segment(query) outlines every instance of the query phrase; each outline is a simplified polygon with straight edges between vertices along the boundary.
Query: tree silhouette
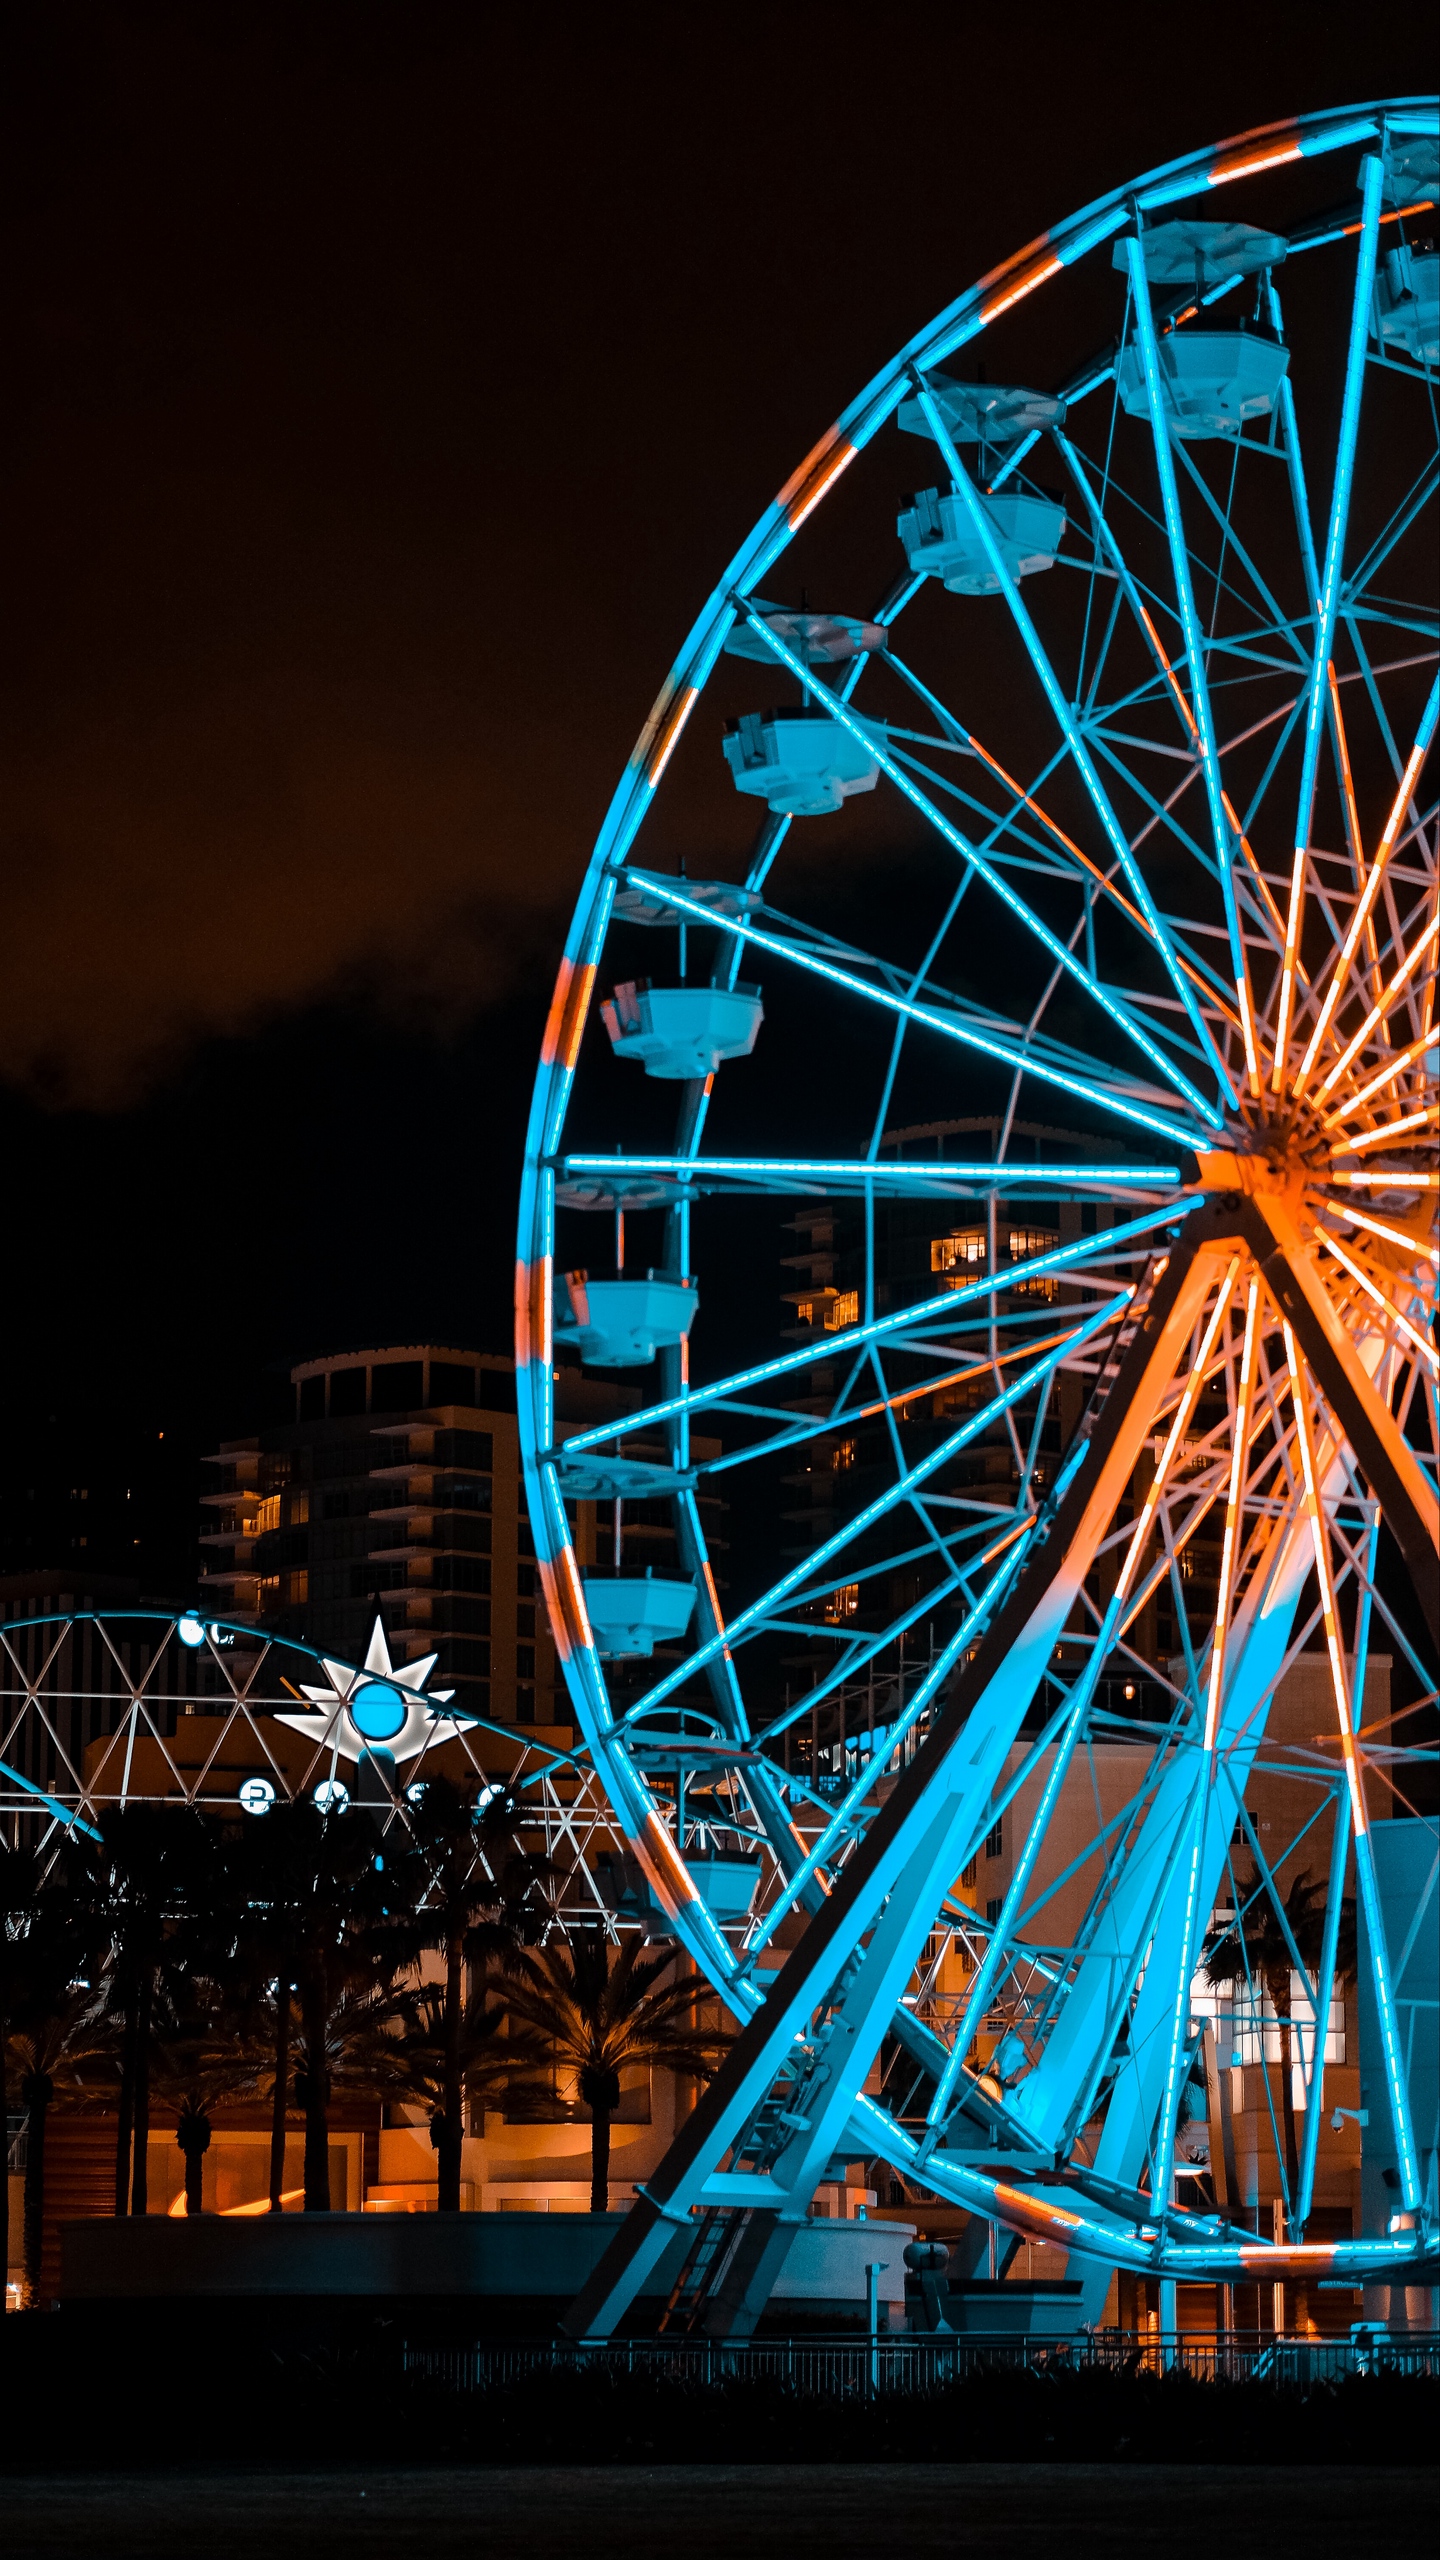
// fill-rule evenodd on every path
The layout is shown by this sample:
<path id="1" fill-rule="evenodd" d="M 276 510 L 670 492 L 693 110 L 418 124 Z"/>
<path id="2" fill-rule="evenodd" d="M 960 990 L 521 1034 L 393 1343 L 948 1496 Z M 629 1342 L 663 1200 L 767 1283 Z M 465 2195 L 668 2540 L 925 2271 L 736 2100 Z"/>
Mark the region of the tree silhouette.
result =
<path id="1" fill-rule="evenodd" d="M 467 1976 L 477 1963 L 509 1964 L 522 1943 L 535 1938 L 547 1915 L 540 1893 L 542 1868 L 516 1847 L 517 1807 L 506 1792 L 436 1777 L 425 1780 L 409 1813 L 416 1861 L 423 1876 L 423 1899 L 407 1934 L 407 1953 L 434 1951 L 444 1960 L 444 1989 L 421 1988 L 408 2049 L 417 2089 L 432 2100 L 431 2132 L 437 2153 L 439 2211 L 460 2210 L 464 2099 L 467 2089 L 497 2088 L 526 2054 L 514 2043 L 507 2061 L 498 2054 L 504 2011 L 492 2004 L 489 1989 L 468 1991 Z"/>
<path id="2" fill-rule="evenodd" d="M 218 2102 L 253 2091 L 263 2074 L 266 2054 L 246 2032 L 248 2021 L 217 1982 L 193 1975 L 168 1991 L 154 2033 L 150 2073 L 152 2093 L 177 2109 L 176 2143 L 184 2158 L 186 2214 L 194 2217 L 203 2211 L 203 2162 L 212 2138 L 211 2110 Z"/>
<path id="3" fill-rule="evenodd" d="M 217 1901 L 216 1844 L 213 1833 L 193 1814 L 157 1805 L 105 1811 L 99 1816 L 100 1841 L 77 1852 L 77 1892 L 112 1943 L 106 2006 L 120 2025 L 120 2081 L 116 2157 L 115 2211 L 118 2216 L 148 2211 L 149 2080 L 153 2013 L 159 1978 L 181 1924 L 201 1927 Z"/>
<path id="4" fill-rule="evenodd" d="M 675 1961 L 671 1949 L 649 1954 L 635 1935 L 616 1947 L 600 1930 L 586 1930 L 567 1943 L 518 1952 L 507 1994 L 510 2015 L 543 2037 L 555 2064 L 575 2072 L 580 2099 L 590 2110 L 592 2127 L 591 2212 L 607 2211 L 611 2122 L 620 2101 L 622 2070 L 643 2065 L 708 2081 L 733 2037 L 696 2021 L 695 2005 L 703 1990 L 693 1978 L 660 1981 Z"/>
<path id="5" fill-rule="evenodd" d="M 9 2054 L 19 2070 L 19 2088 L 28 2118 L 23 2210 L 23 2247 L 27 2306 L 34 2307 L 39 2298 L 44 2212 L 47 2121 L 59 2076 L 74 2072 L 83 2059 L 108 2050 L 102 2003 L 88 1972 L 94 1944 L 83 1907 L 79 1911 L 63 1889 L 53 1886 L 39 1896 L 9 1954 Z"/>

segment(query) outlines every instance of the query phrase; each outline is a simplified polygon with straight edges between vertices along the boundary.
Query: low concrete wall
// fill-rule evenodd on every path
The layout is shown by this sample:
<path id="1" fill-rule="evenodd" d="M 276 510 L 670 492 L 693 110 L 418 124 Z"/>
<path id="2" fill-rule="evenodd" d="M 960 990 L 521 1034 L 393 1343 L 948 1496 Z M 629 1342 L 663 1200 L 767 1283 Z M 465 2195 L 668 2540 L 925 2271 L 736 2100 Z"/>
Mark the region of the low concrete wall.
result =
<path id="1" fill-rule="evenodd" d="M 461 2214 L 457 2217 L 353 2214 L 86 2220 L 61 2225 L 63 2300 L 292 2296 L 471 2296 L 568 2301 L 578 2292 L 625 2215 Z M 852 2311 L 866 2299 L 866 2262 L 881 2261 L 880 2300 L 899 2304 L 904 2298 L 903 2250 L 914 2226 L 809 2220 L 799 2228 L 774 2298 L 803 2304 L 813 2313 L 828 2303 Z M 683 2263 L 689 2235 L 679 2233 L 643 2288 L 647 2296 L 667 2296 Z"/>

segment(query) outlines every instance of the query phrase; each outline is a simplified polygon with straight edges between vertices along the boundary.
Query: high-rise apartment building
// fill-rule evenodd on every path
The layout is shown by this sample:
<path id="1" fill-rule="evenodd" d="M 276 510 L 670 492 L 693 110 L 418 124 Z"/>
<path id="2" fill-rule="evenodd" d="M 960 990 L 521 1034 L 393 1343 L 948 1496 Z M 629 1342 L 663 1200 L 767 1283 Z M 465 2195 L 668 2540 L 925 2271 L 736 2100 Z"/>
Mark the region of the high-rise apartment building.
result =
<path id="1" fill-rule="evenodd" d="M 569 1718 L 539 1595 L 520 1473 L 512 1361 L 440 1345 L 408 1345 L 328 1355 L 293 1367 L 294 1417 L 286 1424 L 222 1444 L 209 1461 L 219 1479 L 203 1496 L 201 1589 L 219 1614 L 302 1638 L 348 1661 L 360 1661 L 378 1605 L 397 1662 L 438 1650 L 437 1684 L 454 1687 L 458 1706 L 503 1723 L 547 1724 Z M 602 1420 L 635 1402 L 633 1391 L 562 1368 L 556 1376 L 557 1428 Z M 576 1532 L 582 1562 L 594 1555 L 593 1505 L 577 1505 Z"/>

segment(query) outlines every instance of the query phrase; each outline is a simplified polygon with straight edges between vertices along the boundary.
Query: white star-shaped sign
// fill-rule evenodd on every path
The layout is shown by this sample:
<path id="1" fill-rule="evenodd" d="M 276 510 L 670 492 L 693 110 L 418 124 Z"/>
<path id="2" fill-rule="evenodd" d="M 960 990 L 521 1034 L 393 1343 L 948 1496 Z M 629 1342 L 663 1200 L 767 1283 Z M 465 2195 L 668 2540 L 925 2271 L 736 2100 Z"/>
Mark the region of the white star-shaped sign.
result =
<path id="1" fill-rule="evenodd" d="M 329 1688 L 301 1683 L 302 1694 L 314 1703 L 310 1712 L 279 1714 L 278 1720 L 354 1762 L 368 1749 L 384 1751 L 397 1763 L 413 1757 L 424 1745 L 456 1739 L 475 1718 L 436 1712 L 455 1695 L 451 1689 L 423 1695 L 423 1685 L 439 1657 L 435 1651 L 398 1669 L 392 1665 L 382 1621 L 376 1617 L 362 1669 L 321 1657 Z"/>

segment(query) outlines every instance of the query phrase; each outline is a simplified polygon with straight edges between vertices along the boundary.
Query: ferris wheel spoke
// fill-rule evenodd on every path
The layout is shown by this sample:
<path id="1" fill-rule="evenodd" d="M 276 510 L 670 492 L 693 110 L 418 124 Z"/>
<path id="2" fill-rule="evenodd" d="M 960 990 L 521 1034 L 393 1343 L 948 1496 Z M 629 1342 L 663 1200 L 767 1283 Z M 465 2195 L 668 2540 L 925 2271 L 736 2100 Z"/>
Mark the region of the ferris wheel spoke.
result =
<path id="1" fill-rule="evenodd" d="M 1230 948 L 1232 981 L 1243 1028 L 1247 1059 L 1253 1065 L 1256 1057 L 1253 1002 L 1234 886 L 1234 836 L 1226 806 L 1212 711 L 1206 651 L 1195 604 L 1186 537 L 1175 474 L 1170 422 L 1166 410 L 1142 236 L 1135 232 L 1126 241 L 1132 304 L 1136 318 L 1176 596 L 1190 678 L 1190 705 L 1210 816 L 1214 862 L 1221 889 Z"/>
<path id="2" fill-rule="evenodd" d="M 871 1528 L 971 1444 L 1009 1404 L 1017 1402 L 1039 1383 L 1053 1354 L 1022 1371 L 987 1407 L 968 1419 L 927 1455 L 903 1471 L 897 1479 L 850 1521 L 730 1621 L 730 1641 L 763 1623 L 796 1591 L 855 1545 Z M 652 1686 L 630 1711 L 633 1717 L 651 1709 L 704 1666 L 722 1639 L 712 1636 Z M 1135 1294 L 1127 1289 L 1079 1329 L 1074 1338 L 1075 1345 L 1089 1339 L 1123 1313 Z"/>
<path id="3" fill-rule="evenodd" d="M 1209 1106 L 1188 1128 L 1119 1090 L 1092 1061 L 1083 1062 L 1089 1073 L 1060 1067 L 1052 1061 L 1049 1044 L 1020 1045 L 1024 1035 L 1014 1030 L 1007 1037 L 980 1026 L 985 1017 L 969 1018 L 955 998 L 943 1012 L 936 1004 L 919 1004 L 885 984 L 877 985 L 798 943 L 749 922 L 742 926 L 716 916 L 669 884 L 634 871 L 628 876 L 639 886 L 664 895 L 672 906 L 725 933 L 743 932 L 748 942 L 855 996 L 1021 1072 L 1092 1103 L 1173 1143 L 1189 1147 L 1205 1143 L 1203 1131 L 1218 1124 Z M 1185 1081 L 1161 1058 L 1170 1089 Z"/>
<path id="4" fill-rule="evenodd" d="M 963 861 L 976 870 L 1009 912 L 1157 1069 L 1163 1081 L 1193 1106 L 1201 1120 L 1218 1127 L 1220 1116 L 1151 1038 L 1147 1030 L 1112 988 L 1094 976 L 1013 887 L 1002 871 L 948 820 L 869 725 L 862 724 L 753 608 L 746 608 L 749 622 L 779 661 L 802 683 L 810 697 L 858 739 L 900 792 Z M 1184 1000 L 1183 972 L 1164 938 L 1159 918 L 1146 893 L 1147 920 L 1174 976 L 1178 971 Z M 1128 847 L 1121 858 L 1128 863 Z"/>
<path id="5" fill-rule="evenodd" d="M 693 1413 L 717 1405 L 760 1385 L 823 1361 L 843 1360 L 872 1341 L 896 1339 L 911 1331 L 920 1338 L 953 1325 L 962 1308 L 994 1296 L 994 1283 L 987 1277 L 956 1287 L 759 1364 L 607 1422 L 567 1436 L 559 1455 L 573 1456 L 663 1424 L 687 1408 Z M 1136 1245 L 1160 1228 L 1178 1226 L 1195 1204 L 1192 1200 L 1168 1204 L 1093 1237 L 1075 1239 L 1025 1261 L 1024 1274 L 1027 1281 L 1110 1256 L 1118 1247 Z"/>
<path id="6" fill-rule="evenodd" d="M 1095 767 L 1086 740 L 1013 579 L 980 496 L 964 466 L 929 387 L 917 375 L 916 384 L 920 404 L 1002 595 L 1070 752 L 1071 758 L 1136 904 L 1144 916 L 1165 968 L 1216 1074 L 1222 1094 L 1235 1101 L 1229 1074 L 1196 1006 L 1191 989 Z"/>
<path id="7" fill-rule="evenodd" d="M 1221 532 L 1223 549 L 1234 554 L 1247 576 L 1268 619 L 1252 628 L 1248 636 L 1252 643 L 1265 639 L 1288 643 L 1286 674 L 1309 674 L 1310 653 L 1297 639 L 1293 620 L 1284 610 L 1237 531 L 1233 518 L 1233 491 L 1230 506 L 1223 507 L 1197 467 L 1182 438 L 1170 436 L 1171 461 L 1177 461 Z M 1197 556 L 1197 564 L 1207 576 L 1214 573 L 1219 591 L 1242 610 L 1249 609 L 1241 593 Z M 1235 648 L 1238 635 L 1230 634 L 1226 640 L 1210 643 L 1224 650 Z M 1236 444 L 1234 458 L 1236 465 L 1244 448 L 1243 441 Z M 1187 546 L 1187 575 L 1190 554 Z"/>
<path id="8" fill-rule="evenodd" d="M 1360 564 L 1343 583 L 1341 611 L 1359 603 L 1380 569 L 1440 487 L 1440 463 L 1432 458 L 1423 468 Z"/>
<path id="9" fill-rule="evenodd" d="M 683 1182 L 694 1197 L 731 1193 L 786 1196 L 849 1197 L 871 1193 L 882 1199 L 967 1200 L 981 1183 L 986 1190 L 1073 1191 L 1112 1197 L 1161 1193 L 1183 1180 L 1178 1165 L 1130 1166 L 1091 1164 L 938 1161 L 933 1167 L 911 1160 L 730 1157 L 689 1154 L 565 1155 L 556 1168 L 567 1182 L 641 1183 L 655 1178 Z"/>
<path id="10" fill-rule="evenodd" d="M 1109 871 L 1096 862 L 1046 811 L 1035 796 L 1065 761 L 1069 749 L 1063 742 L 1027 788 L 989 750 L 892 651 L 887 653 L 887 665 L 928 703 L 951 731 L 995 776 L 1017 807 L 1025 808 L 1046 833 L 1152 945 L 1155 938 L 1139 905 L 1118 886 L 1113 875 L 1119 864 L 1113 860 Z M 993 821 L 993 838 L 982 843 L 982 851 L 1011 827 L 1009 816 Z M 1198 965 L 1194 956 L 1175 939 L 1181 965 L 1193 970 Z M 1167 928 L 1175 935 L 1174 920 L 1166 919 Z"/>
<path id="11" fill-rule="evenodd" d="M 1440 677 L 1433 680 L 1420 723 L 1370 869 L 1359 892 L 1345 936 L 1334 959 L 1329 982 L 1308 1043 L 1293 1081 L 1292 1091 L 1298 1099 L 1312 1073 L 1324 1039 L 1351 985 L 1351 972 L 1393 854 L 1418 779 L 1433 739 L 1440 710 Z"/>
<path id="12" fill-rule="evenodd" d="M 1282 967 L 1272 1090 L 1279 1094 L 1285 1078 L 1296 959 L 1302 922 L 1311 825 L 1337 618 L 1341 608 L 1341 585 L 1366 363 L 1383 181 L 1383 161 L 1372 153 L 1363 162 L 1363 205 L 1341 419 L 1309 684 L 1284 956 Z"/>

